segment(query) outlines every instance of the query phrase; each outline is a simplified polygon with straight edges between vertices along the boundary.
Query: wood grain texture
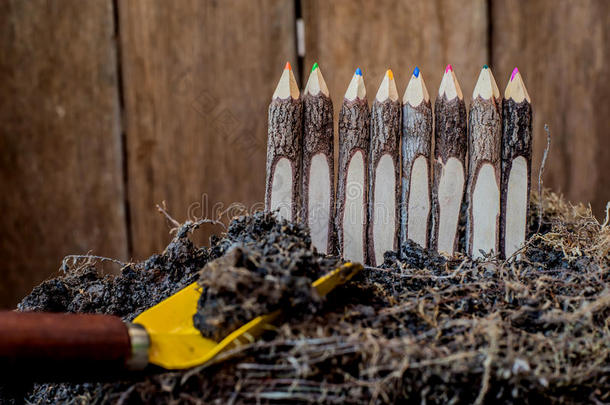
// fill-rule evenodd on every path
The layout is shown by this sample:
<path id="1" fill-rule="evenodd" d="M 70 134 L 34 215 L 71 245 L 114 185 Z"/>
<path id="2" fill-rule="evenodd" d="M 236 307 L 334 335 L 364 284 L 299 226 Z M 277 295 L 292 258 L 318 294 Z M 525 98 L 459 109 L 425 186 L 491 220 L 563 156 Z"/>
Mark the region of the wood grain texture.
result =
<path id="1" fill-rule="evenodd" d="M 306 36 L 305 66 L 309 66 L 317 60 L 328 74 L 327 81 L 334 105 L 340 105 L 346 87 L 356 67 L 361 66 L 368 89 L 375 90 L 387 68 L 391 68 L 394 72 L 398 93 L 402 95 L 416 63 L 424 75 L 431 95 L 436 95 L 446 64 L 452 63 L 465 94 L 471 94 L 481 65 L 487 63 L 487 9 L 485 0 L 461 1 L 441 0 L 437 1 L 419 0 L 408 1 L 386 0 L 373 1 L 357 0 L 310 0 L 302 2 Z"/>
<path id="2" fill-rule="evenodd" d="M 134 257 L 141 258 L 161 249 L 170 241 L 165 220 L 155 211 L 155 204 L 166 200 L 171 213 L 180 221 L 190 218 L 213 217 L 237 200 L 249 208 L 256 203 L 261 210 L 264 196 L 267 117 L 267 109 L 279 74 L 286 61 L 294 61 L 296 57 L 294 30 L 294 3 L 278 0 L 267 0 L 258 2 L 226 1 L 136 1 L 119 2 L 120 31 L 122 51 L 126 122 L 128 167 L 128 192 L 133 233 Z M 222 219 L 226 221 L 238 210 L 230 210 Z M 203 230 L 203 240 L 212 229 Z"/>
<path id="3" fill-rule="evenodd" d="M 546 142 L 544 124 L 548 122 L 552 136 L 552 144 L 544 175 L 544 185 L 564 194 L 571 201 L 591 202 L 595 214 L 603 221 L 606 202 L 610 199 L 610 149 L 608 145 L 608 127 L 610 83 L 610 71 L 607 65 L 610 58 L 609 36 L 610 4 L 607 0 L 542 0 L 538 1 L 492 0 L 492 63 L 500 87 L 504 88 L 514 67 L 518 66 L 527 84 L 534 111 L 533 132 L 533 153 L 532 182 L 536 189 L 539 168 Z"/>
<path id="4" fill-rule="evenodd" d="M 0 133 L 0 187 L 4 194 L 0 200 L 2 241 L 0 245 L 0 306 L 12 306 L 36 284 L 53 274 L 60 266 L 62 257 L 68 254 L 98 254 L 127 260 L 127 237 L 124 207 L 119 101 L 112 1 L 103 0 L 83 2 L 79 0 L 48 1 L 44 0 L 4 1 L 0 3 Z"/>

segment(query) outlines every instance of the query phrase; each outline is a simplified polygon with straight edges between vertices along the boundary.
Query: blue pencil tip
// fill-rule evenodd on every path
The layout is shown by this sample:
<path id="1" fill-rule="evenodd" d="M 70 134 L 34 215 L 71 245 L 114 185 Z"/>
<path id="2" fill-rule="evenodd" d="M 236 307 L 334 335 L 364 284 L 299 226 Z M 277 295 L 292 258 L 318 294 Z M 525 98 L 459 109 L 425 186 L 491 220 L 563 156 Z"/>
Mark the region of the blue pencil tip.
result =
<path id="1" fill-rule="evenodd" d="M 417 78 L 419 75 L 420 71 L 418 67 L 416 66 L 413 72 L 413 76 L 415 76 Z"/>
<path id="2" fill-rule="evenodd" d="M 362 72 L 360 68 L 358 67 L 355 72 L 356 75 L 361 76 L 362 76 Z"/>

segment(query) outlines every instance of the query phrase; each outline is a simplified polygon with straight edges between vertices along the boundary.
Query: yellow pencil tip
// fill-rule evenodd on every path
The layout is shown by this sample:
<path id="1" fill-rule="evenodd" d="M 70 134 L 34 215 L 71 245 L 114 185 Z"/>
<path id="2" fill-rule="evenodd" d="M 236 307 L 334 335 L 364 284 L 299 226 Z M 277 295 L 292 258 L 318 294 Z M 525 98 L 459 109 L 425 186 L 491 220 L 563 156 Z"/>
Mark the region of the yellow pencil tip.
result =
<path id="1" fill-rule="evenodd" d="M 394 80 L 393 73 L 391 70 L 392 69 L 388 69 L 386 73 L 390 80 Z"/>

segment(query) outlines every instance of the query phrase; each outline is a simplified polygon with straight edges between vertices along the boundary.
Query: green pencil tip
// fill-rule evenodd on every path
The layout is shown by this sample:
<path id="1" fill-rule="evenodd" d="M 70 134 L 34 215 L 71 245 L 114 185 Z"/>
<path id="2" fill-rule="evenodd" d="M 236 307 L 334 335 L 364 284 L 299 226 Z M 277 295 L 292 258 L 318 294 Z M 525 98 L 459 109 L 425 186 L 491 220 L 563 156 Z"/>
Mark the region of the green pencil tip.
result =
<path id="1" fill-rule="evenodd" d="M 319 67 L 317 62 L 314 62 L 313 66 L 312 67 L 311 72 L 312 72 Z"/>
<path id="2" fill-rule="evenodd" d="M 484 64 L 483 67 L 483 69 L 488 69 L 489 68 L 487 64 Z"/>

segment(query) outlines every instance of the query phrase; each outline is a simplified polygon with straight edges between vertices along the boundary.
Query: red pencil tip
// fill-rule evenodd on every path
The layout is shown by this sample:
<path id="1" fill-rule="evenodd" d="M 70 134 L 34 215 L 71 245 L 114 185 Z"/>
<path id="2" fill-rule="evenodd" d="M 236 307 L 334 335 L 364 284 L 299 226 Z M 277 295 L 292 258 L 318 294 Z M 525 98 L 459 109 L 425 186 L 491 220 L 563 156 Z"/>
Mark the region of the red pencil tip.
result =
<path id="1" fill-rule="evenodd" d="M 446 68 L 445 73 L 450 72 L 448 71 L 453 71 L 452 66 L 451 64 L 448 64 Z"/>
<path id="2" fill-rule="evenodd" d="M 287 70 L 291 70 L 291 66 L 289 62 L 286 62 L 285 68 L 283 69 Z"/>

